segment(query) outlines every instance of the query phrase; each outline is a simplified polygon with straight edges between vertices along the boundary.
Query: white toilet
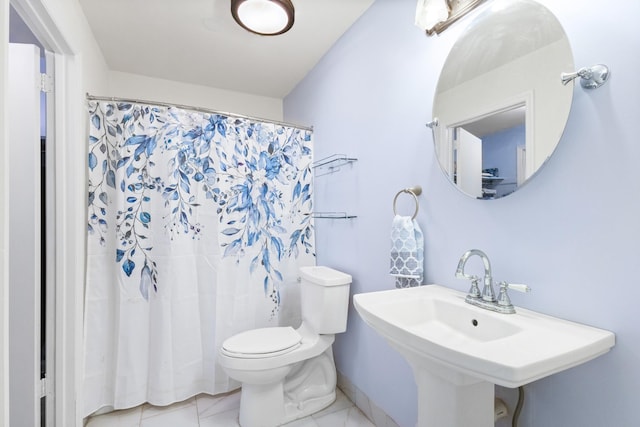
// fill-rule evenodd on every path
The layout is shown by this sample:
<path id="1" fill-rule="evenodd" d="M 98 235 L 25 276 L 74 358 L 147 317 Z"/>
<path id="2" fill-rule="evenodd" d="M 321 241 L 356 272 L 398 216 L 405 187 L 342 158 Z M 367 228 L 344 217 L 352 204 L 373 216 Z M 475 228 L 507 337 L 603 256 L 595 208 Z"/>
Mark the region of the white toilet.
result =
<path id="1" fill-rule="evenodd" d="M 334 334 L 346 331 L 349 295 L 350 275 L 325 267 L 300 267 L 301 283 L 300 287 L 302 323 L 298 330 L 291 327 L 272 327 L 246 331 L 233 336 L 224 341 L 219 352 L 219 363 L 230 377 L 242 383 L 239 422 L 242 427 L 274 427 L 310 415 L 330 405 L 335 399 L 336 373 L 332 350 Z"/>

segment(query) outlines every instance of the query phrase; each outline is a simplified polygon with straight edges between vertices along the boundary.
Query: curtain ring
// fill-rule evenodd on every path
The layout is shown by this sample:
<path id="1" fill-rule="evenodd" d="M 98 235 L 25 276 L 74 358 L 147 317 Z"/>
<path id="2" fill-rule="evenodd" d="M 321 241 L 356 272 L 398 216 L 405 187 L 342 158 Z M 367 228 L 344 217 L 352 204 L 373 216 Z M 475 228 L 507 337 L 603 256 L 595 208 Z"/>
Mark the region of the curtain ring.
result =
<path id="1" fill-rule="evenodd" d="M 395 196 L 393 202 L 393 209 L 394 215 L 397 215 L 396 208 L 396 203 L 398 198 L 401 193 L 407 193 L 412 195 L 415 203 L 415 210 L 413 215 L 411 218 L 412 220 L 415 219 L 418 213 L 419 209 L 419 202 L 416 193 L 420 194 L 421 190 L 415 191 L 412 189 L 401 189 Z"/>

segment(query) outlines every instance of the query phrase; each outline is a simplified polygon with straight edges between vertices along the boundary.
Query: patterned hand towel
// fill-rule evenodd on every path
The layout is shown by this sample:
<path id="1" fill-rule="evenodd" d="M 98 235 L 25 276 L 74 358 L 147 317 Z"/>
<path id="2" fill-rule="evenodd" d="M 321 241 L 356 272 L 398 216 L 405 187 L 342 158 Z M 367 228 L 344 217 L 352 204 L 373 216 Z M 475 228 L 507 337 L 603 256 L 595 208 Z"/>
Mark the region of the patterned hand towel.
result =
<path id="1" fill-rule="evenodd" d="M 421 285 L 423 280 L 424 244 L 423 234 L 417 222 L 408 216 L 404 216 L 396 215 L 393 220 L 391 231 L 391 241 L 390 274 L 396 278 L 395 283 L 396 288 L 401 288 L 417 286 Z"/>

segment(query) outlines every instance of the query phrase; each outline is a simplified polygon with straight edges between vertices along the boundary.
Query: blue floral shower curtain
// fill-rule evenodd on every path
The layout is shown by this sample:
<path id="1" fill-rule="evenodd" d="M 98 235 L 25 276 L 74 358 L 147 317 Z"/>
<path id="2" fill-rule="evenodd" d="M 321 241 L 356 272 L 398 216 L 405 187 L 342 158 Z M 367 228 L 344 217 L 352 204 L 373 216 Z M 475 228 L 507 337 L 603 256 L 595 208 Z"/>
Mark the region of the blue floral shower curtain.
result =
<path id="1" fill-rule="evenodd" d="M 315 264 L 312 210 L 312 132 L 281 125 L 169 107 L 120 102 L 89 101 L 87 280 L 85 298 L 83 414 L 87 415 L 102 407 L 127 408 L 146 402 L 162 406 L 204 392 L 215 394 L 237 387 L 216 364 L 216 352 L 224 338 L 240 331 L 261 326 L 296 325 L 300 320 L 297 279 L 299 266 Z"/>

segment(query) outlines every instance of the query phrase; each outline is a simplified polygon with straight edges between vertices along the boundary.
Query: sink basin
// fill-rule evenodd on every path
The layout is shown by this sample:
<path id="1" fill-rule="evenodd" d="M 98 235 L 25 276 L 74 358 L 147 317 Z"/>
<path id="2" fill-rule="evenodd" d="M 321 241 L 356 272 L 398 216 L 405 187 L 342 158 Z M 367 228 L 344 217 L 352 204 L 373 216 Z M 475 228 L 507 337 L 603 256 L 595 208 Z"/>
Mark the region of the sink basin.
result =
<path id="1" fill-rule="evenodd" d="M 464 299 L 466 294 L 437 285 L 359 294 L 354 296 L 354 304 L 359 314 L 373 329 L 394 343 L 412 350 L 432 360 L 470 375 L 507 387 L 517 387 L 585 362 L 607 352 L 615 344 L 615 336 L 611 332 L 564 320 L 520 308 L 513 314 L 499 314 L 465 303 Z"/>
<path id="2" fill-rule="evenodd" d="M 609 351 L 615 345 L 615 337 L 612 332 L 556 318 L 518 307 L 515 314 L 501 314 L 470 305 L 464 301 L 466 294 L 437 285 L 417 287 L 353 295 L 355 308 L 368 325 L 381 335 L 408 360 L 414 370 L 420 399 L 426 393 L 428 401 L 422 402 L 436 411 L 443 403 L 434 404 L 434 398 L 454 400 L 467 411 L 469 405 L 483 401 L 491 408 L 486 416 L 488 425 L 493 425 L 493 384 L 514 388 L 586 362 Z M 422 415 L 433 418 L 419 407 L 419 425 L 486 425 L 473 418 L 473 424 L 468 420 L 439 419 L 431 424 L 421 419 Z M 448 407 L 456 407 L 456 402 L 447 402 Z M 450 395 L 446 397 L 445 388 L 450 388 Z"/>

